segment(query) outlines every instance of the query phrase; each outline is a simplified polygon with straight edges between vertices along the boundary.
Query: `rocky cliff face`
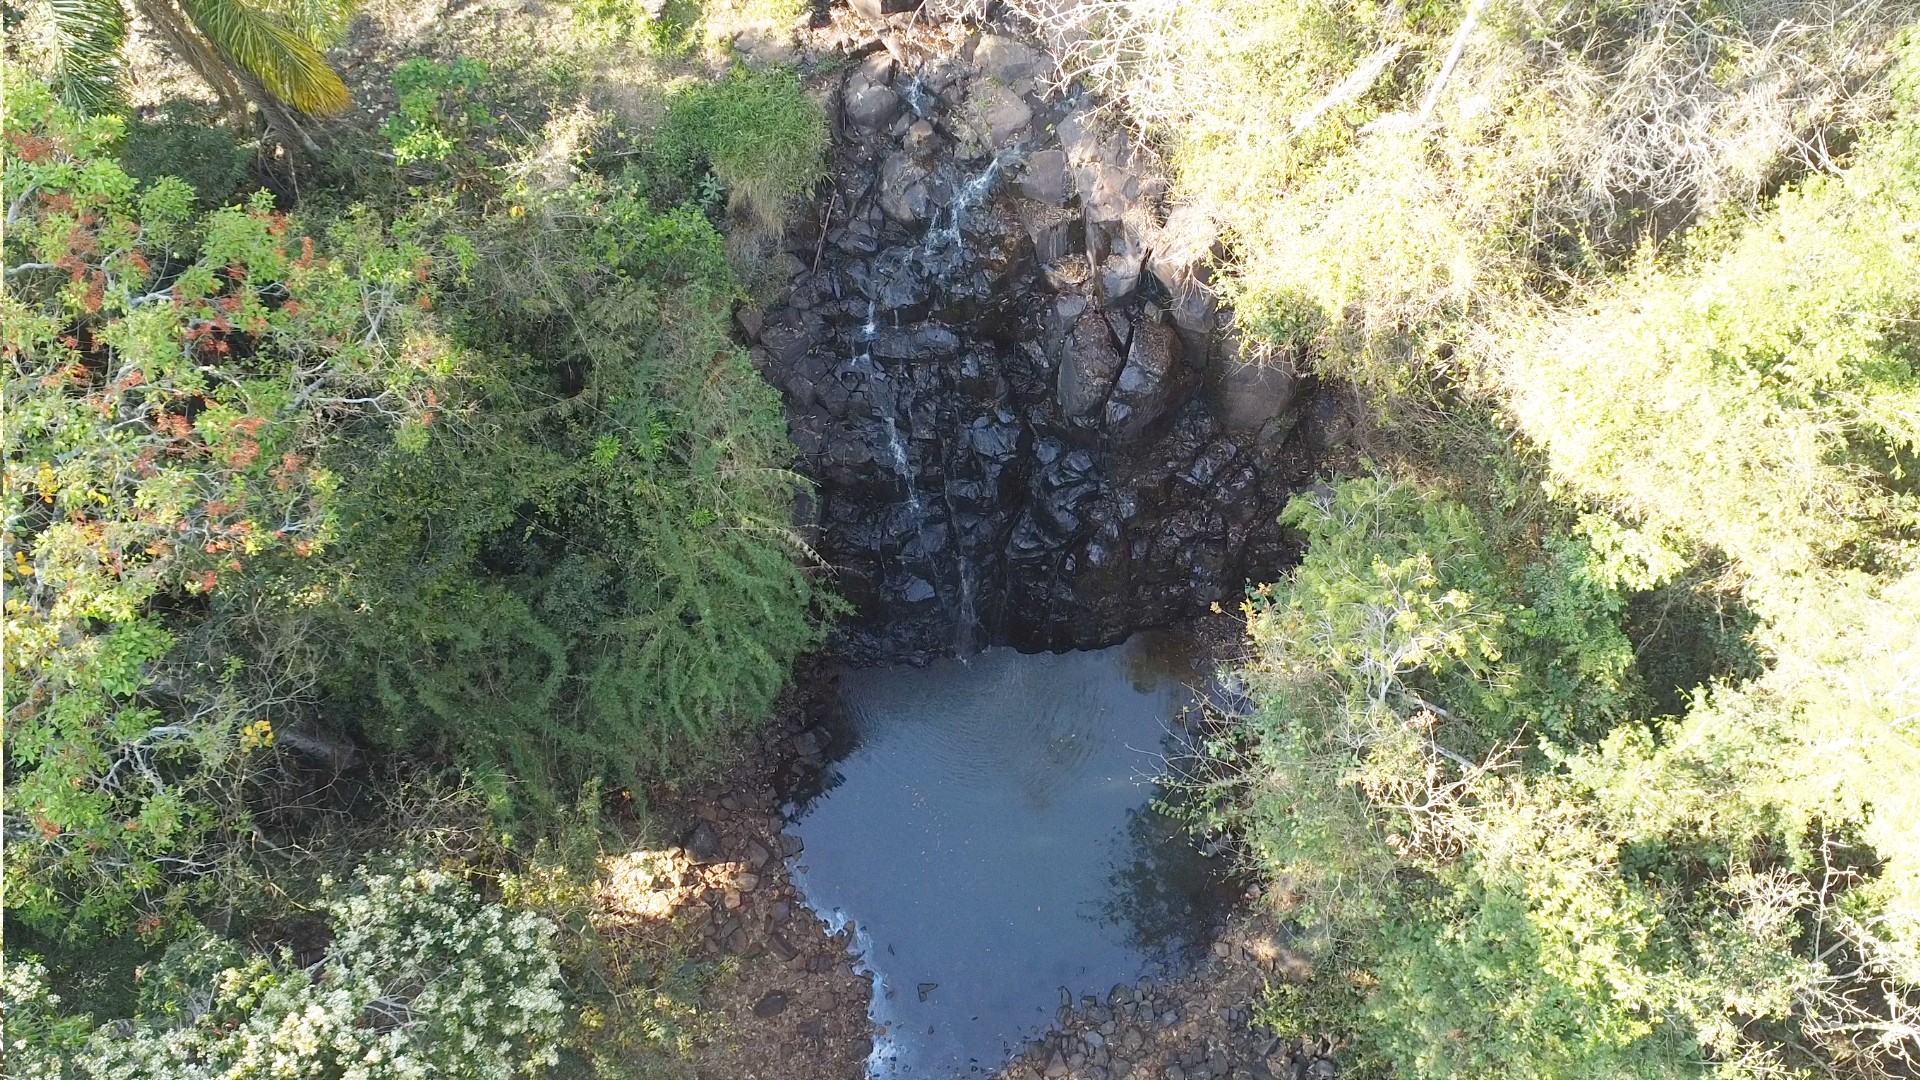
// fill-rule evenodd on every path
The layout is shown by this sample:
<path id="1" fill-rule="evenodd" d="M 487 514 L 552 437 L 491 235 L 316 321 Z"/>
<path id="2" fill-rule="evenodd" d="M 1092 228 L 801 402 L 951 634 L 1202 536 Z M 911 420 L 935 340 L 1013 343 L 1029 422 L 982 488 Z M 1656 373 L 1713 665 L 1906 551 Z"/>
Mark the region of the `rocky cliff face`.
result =
<path id="1" fill-rule="evenodd" d="M 835 92 L 836 160 L 827 214 L 793 233 L 792 278 L 775 306 L 743 316 L 760 370 L 784 392 L 803 471 L 818 482 L 810 535 L 860 615 L 843 626 L 841 648 L 855 661 L 901 661 L 1003 642 L 1028 650 L 1095 647 L 1239 598 L 1246 582 L 1275 577 L 1290 555 L 1274 519 L 1337 427 L 1286 363 L 1244 361 L 1205 283 L 1216 236 L 1202 213 L 1164 206 L 1164 184 L 1085 105 L 1050 94 L 1051 60 L 1012 38 L 984 35 L 922 58 L 886 38 L 843 73 Z"/>

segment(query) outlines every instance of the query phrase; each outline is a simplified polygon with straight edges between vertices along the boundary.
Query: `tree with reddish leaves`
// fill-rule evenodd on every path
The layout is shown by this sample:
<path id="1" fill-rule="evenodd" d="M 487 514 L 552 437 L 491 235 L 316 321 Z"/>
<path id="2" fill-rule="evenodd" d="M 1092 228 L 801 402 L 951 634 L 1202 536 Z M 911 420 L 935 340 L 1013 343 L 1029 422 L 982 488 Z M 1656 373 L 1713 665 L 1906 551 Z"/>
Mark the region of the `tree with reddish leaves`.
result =
<path id="1" fill-rule="evenodd" d="M 263 623 L 262 590 L 298 578 L 298 564 L 323 556 L 332 538 L 335 479 L 317 463 L 318 449 L 344 425 L 420 426 L 438 355 L 422 319 L 424 249 L 392 243 L 371 223 L 341 232 L 343 251 L 320 255 L 263 193 L 246 204 L 198 214 L 190 187 L 170 177 L 141 186 L 109 156 L 119 120 L 84 117 L 61 106 L 47 89 L 8 71 L 5 125 L 5 290 L 0 302 L 0 354 L 5 355 L 4 510 L 8 905 L 31 920 L 58 926 L 125 925 L 206 888 L 251 834 L 242 789 L 280 739 L 296 739 L 310 682 L 288 636 Z"/>

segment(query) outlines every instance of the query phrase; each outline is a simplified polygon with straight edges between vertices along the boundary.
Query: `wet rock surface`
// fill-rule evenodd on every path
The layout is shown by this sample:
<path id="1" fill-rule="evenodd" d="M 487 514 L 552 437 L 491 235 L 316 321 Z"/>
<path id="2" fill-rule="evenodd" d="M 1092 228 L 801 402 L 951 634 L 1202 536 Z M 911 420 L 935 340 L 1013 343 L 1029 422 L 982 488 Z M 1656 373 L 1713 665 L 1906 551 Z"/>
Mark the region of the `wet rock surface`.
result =
<path id="1" fill-rule="evenodd" d="M 1084 102 L 1052 91 L 1053 61 L 1015 37 L 923 23 L 876 4 L 864 53 L 829 84 L 836 137 L 832 186 L 789 238 L 795 273 L 776 301 L 747 324 L 757 366 L 784 394 L 802 471 L 819 484 L 802 524 L 859 615 L 843 624 L 835 651 L 855 663 L 911 662 L 994 643 L 1030 650 L 1098 647 L 1239 598 L 1246 582 L 1275 577 L 1292 557 L 1275 519 L 1286 499 L 1308 481 L 1318 454 L 1343 435 L 1336 420 L 1296 422 L 1315 407 L 1315 389 L 1289 367 L 1268 368 L 1242 355 L 1206 282 L 1219 242 L 1204 214 L 1166 205 L 1164 181 Z"/>

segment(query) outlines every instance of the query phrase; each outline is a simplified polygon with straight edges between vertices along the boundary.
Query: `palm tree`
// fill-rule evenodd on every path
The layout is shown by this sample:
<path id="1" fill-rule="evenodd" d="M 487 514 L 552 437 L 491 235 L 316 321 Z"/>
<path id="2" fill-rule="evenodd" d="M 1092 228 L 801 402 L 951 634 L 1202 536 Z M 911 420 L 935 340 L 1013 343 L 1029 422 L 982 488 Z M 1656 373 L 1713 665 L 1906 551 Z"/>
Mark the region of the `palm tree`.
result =
<path id="1" fill-rule="evenodd" d="M 339 37 L 359 0 L 124 0 L 46 0 L 60 94 L 71 104 L 90 111 L 108 108 L 117 100 L 120 86 L 120 54 L 130 16 L 136 12 L 213 90 L 230 116 L 243 128 L 249 125 L 249 103 L 281 138 L 294 138 L 310 150 L 318 150 L 299 124 L 299 114 L 326 115 L 343 111 L 351 100 L 346 86 L 326 62 L 321 50 Z"/>

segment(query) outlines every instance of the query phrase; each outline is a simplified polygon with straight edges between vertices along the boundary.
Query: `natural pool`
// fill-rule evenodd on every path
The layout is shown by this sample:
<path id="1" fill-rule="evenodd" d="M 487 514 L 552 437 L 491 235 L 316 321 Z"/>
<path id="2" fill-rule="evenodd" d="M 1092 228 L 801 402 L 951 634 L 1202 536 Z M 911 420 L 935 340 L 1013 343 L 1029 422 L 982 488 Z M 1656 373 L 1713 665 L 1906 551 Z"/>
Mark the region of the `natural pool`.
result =
<path id="1" fill-rule="evenodd" d="M 854 922 L 856 946 L 875 979 L 874 1022 L 885 1026 L 868 1069 L 874 1077 L 931 1077 L 996 1070 L 1019 1044 L 1049 1024 L 1066 994 L 1105 994 L 1117 983 L 1180 969 L 1203 948 L 1225 907 L 1225 889 L 1213 864 L 1195 851 L 1179 828 L 1148 807 L 1168 755 L 1181 745 L 1170 723 L 1192 699 L 1193 672 L 1153 636 L 1140 635 L 1124 646 L 1089 652 L 1032 655 L 1001 648 L 920 668 L 850 669 L 841 678 L 846 729 L 823 793 L 794 808 L 792 830 L 806 843 L 793 875 L 809 904 L 832 924 Z"/>

